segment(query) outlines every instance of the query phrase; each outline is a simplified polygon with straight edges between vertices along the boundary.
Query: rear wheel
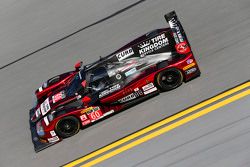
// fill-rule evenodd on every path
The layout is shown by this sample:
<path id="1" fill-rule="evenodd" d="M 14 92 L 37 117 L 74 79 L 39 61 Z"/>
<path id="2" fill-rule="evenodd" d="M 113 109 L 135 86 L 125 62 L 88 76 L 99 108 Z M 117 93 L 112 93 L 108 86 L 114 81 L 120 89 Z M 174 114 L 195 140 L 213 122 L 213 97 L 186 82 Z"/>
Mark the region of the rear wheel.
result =
<path id="1" fill-rule="evenodd" d="M 178 87 L 182 84 L 183 80 L 183 75 L 181 71 L 177 69 L 173 68 L 168 69 L 164 70 L 157 74 L 156 79 L 156 83 L 161 90 L 164 91 L 169 91 Z"/>
<path id="2" fill-rule="evenodd" d="M 70 137 L 78 133 L 80 128 L 80 122 L 76 117 L 72 116 L 69 116 L 65 117 L 58 121 L 56 125 L 55 129 L 57 133 L 60 137 L 65 138 Z"/>

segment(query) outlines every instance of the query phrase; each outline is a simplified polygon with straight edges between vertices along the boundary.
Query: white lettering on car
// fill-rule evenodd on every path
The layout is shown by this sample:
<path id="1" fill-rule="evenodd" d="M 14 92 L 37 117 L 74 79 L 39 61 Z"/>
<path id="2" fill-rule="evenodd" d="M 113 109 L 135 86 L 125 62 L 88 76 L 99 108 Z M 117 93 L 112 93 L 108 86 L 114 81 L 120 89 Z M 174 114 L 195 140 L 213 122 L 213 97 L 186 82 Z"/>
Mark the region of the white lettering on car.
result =
<path id="1" fill-rule="evenodd" d="M 128 49 L 122 51 L 116 54 L 116 56 L 118 60 L 119 61 L 123 60 L 133 55 L 134 53 L 133 49 L 132 48 L 128 48 Z"/>
<path id="2" fill-rule="evenodd" d="M 169 45 L 169 43 L 168 39 L 164 33 L 162 34 L 161 34 L 147 41 L 145 41 L 138 45 L 139 49 L 139 53 L 141 56 L 142 57 L 157 50 L 162 48 L 163 47 L 167 45 Z"/>
<path id="3" fill-rule="evenodd" d="M 157 91 L 157 89 L 154 85 L 153 83 L 150 83 L 142 87 L 143 90 L 145 95 L 146 95 L 155 91 Z"/>
<path id="4" fill-rule="evenodd" d="M 146 91 L 150 89 L 154 88 L 154 84 L 152 83 L 150 83 L 142 87 L 143 91 Z"/>
<path id="5" fill-rule="evenodd" d="M 178 21 L 176 20 L 174 19 L 176 18 L 172 18 L 169 22 L 170 28 L 173 29 L 173 35 L 175 39 L 176 44 L 183 42 L 184 42 L 184 38 L 180 30 L 180 27 L 178 25 Z"/>
<path id="6" fill-rule="evenodd" d="M 146 91 L 144 91 L 145 96 L 146 95 L 153 92 L 157 90 L 157 88 L 155 87 Z"/>
<path id="7" fill-rule="evenodd" d="M 99 94 L 99 98 L 103 98 L 102 97 L 114 92 L 117 90 L 119 90 L 121 86 L 118 84 L 115 85 L 104 91 Z"/>
<path id="8" fill-rule="evenodd" d="M 134 93 L 132 93 L 118 100 L 121 104 L 122 103 L 135 99 L 136 97 Z"/>
<path id="9" fill-rule="evenodd" d="M 48 98 L 41 104 L 40 108 L 41 108 L 42 115 L 45 115 L 51 108 L 49 102 L 49 98 Z"/>
<path id="10" fill-rule="evenodd" d="M 193 73 L 198 69 L 194 67 L 195 68 L 188 69 L 190 70 L 185 71 L 187 75 Z"/>
<path id="11" fill-rule="evenodd" d="M 55 137 L 49 138 L 47 139 L 49 143 L 53 143 L 59 141 L 59 137 L 57 136 L 53 136 Z"/>

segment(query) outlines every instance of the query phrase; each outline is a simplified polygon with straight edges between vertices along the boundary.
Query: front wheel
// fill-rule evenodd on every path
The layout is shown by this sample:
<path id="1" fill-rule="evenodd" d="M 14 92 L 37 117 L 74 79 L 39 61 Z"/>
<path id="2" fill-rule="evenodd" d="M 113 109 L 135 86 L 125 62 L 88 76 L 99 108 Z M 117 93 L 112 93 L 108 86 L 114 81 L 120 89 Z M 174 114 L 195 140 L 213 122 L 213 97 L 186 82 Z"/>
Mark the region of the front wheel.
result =
<path id="1" fill-rule="evenodd" d="M 181 71 L 177 69 L 173 68 L 168 69 L 164 70 L 157 74 L 156 79 L 156 83 L 161 90 L 164 91 L 169 91 L 178 87 L 182 84 L 183 80 L 183 75 Z"/>
<path id="2" fill-rule="evenodd" d="M 70 137 L 78 133 L 80 128 L 80 122 L 76 117 L 72 116 L 69 116 L 65 117 L 59 120 L 56 125 L 55 129 L 57 133 L 60 137 L 65 138 Z"/>

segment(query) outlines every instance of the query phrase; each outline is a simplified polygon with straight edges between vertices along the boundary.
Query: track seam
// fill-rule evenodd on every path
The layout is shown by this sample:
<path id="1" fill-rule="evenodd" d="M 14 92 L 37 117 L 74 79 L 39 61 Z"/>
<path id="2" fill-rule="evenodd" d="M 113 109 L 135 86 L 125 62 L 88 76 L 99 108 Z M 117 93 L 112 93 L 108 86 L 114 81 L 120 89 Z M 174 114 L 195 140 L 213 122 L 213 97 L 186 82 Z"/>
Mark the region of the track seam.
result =
<path id="1" fill-rule="evenodd" d="M 140 4 L 141 3 L 147 1 L 145 0 L 140 0 L 136 2 L 110 15 L 89 25 L 82 28 L 74 32 L 59 39 L 47 45 L 32 52 L 26 55 L 11 62 L 7 64 L 0 67 L 0 71 L 1 70 L 20 61 L 33 55 L 43 50 L 60 42 L 74 35 L 79 33 L 80 32 L 85 30 L 98 24 L 103 22 L 120 14 Z"/>

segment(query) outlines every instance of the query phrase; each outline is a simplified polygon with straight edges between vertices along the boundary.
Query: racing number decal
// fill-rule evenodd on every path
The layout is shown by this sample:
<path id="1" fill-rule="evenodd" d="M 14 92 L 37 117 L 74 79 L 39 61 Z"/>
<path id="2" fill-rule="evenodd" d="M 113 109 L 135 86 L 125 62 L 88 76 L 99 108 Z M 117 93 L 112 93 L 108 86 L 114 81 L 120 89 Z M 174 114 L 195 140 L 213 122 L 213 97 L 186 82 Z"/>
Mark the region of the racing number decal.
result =
<path id="1" fill-rule="evenodd" d="M 83 126 L 95 121 L 103 117 L 103 114 L 100 108 L 98 107 L 89 107 L 89 108 L 82 110 L 81 114 L 84 114 L 80 116 L 81 121 Z"/>
<path id="2" fill-rule="evenodd" d="M 88 115 L 91 121 L 92 122 L 96 120 L 97 120 L 103 116 L 103 112 L 102 114 L 101 110 L 96 110 L 98 111 L 94 111 L 92 112 Z"/>

